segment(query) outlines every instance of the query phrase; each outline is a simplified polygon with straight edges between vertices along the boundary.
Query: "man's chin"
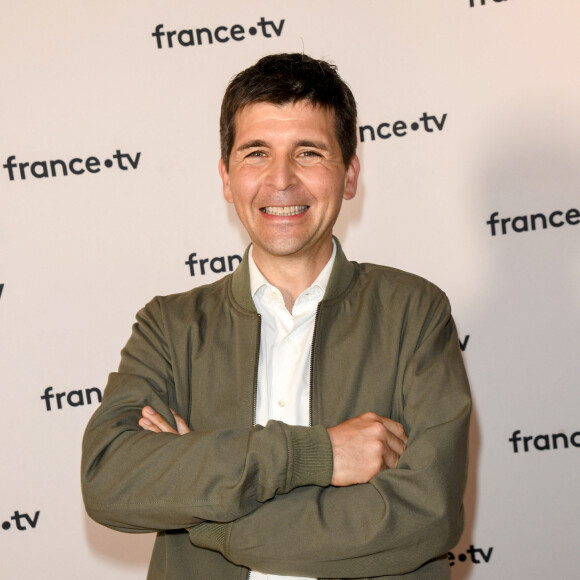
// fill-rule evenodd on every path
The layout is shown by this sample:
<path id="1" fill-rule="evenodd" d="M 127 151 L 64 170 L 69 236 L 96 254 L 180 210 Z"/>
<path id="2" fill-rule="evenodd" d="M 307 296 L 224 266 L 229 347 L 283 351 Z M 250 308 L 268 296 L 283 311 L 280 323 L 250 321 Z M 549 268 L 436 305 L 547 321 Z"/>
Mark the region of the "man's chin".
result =
<path id="1" fill-rule="evenodd" d="M 254 251 L 254 256 L 258 255 L 267 258 L 292 258 L 296 259 L 301 258 L 308 258 L 316 255 L 321 252 L 324 252 L 326 246 L 331 247 L 331 238 L 326 242 L 313 243 L 309 240 L 290 238 L 271 240 L 265 243 L 262 241 L 253 241 Z"/>

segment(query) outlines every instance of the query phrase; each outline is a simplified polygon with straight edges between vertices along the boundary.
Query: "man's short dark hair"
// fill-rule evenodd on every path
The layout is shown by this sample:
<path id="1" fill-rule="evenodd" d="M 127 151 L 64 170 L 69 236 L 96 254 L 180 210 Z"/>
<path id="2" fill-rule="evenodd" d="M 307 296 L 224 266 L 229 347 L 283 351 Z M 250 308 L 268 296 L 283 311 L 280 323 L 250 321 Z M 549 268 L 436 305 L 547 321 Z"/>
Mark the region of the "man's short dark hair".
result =
<path id="1" fill-rule="evenodd" d="M 340 147 L 344 163 L 347 165 L 355 154 L 357 143 L 356 127 L 357 117 L 356 102 L 350 89 L 338 74 L 336 66 L 300 53 L 273 54 L 262 58 L 254 65 L 242 71 L 233 78 L 227 87 L 222 104 L 220 120 L 220 142 L 222 158 L 229 169 L 229 159 L 235 139 L 235 116 L 246 105 L 265 102 L 281 106 L 304 100 L 309 101 L 312 105 L 335 111 L 335 134 Z"/>

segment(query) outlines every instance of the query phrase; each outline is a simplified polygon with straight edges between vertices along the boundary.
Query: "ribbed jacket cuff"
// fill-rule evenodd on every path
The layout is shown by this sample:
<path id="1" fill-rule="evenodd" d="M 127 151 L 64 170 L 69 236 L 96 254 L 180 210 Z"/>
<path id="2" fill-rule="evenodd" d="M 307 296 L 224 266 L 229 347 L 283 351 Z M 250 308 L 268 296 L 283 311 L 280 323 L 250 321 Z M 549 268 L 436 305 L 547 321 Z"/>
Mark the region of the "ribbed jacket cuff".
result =
<path id="1" fill-rule="evenodd" d="M 225 546 L 228 527 L 232 524 L 228 523 L 205 522 L 194 526 L 189 531 L 189 535 L 191 543 L 198 547 L 210 549 L 223 553 Z"/>
<path id="2" fill-rule="evenodd" d="M 289 489 L 293 489 L 300 486 L 307 485 L 329 486 L 332 477 L 333 467 L 333 457 L 332 448 L 327 430 L 322 426 L 318 425 L 313 427 L 289 426 L 291 447 L 289 467 L 290 473 Z"/>

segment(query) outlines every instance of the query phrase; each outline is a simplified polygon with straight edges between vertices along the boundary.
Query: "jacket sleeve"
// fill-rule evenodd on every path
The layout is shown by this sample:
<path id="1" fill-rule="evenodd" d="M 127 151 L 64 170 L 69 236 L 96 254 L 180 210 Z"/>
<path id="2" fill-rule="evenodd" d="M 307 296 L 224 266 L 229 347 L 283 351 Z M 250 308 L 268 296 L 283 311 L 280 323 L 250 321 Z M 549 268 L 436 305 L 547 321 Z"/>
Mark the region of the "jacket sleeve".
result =
<path id="1" fill-rule="evenodd" d="M 207 523 L 190 529 L 190 539 L 194 544 L 219 550 L 227 558 L 235 563 L 269 573 L 327 578 L 355 578 L 402 574 L 415 570 L 432 559 L 442 556 L 457 543 L 463 528 L 462 500 L 466 482 L 468 433 L 471 400 L 457 335 L 447 299 L 442 297 L 421 334 L 420 343 L 406 362 L 403 377 L 403 422 L 410 439 L 397 469 L 383 471 L 366 484 L 342 488 L 307 486 L 275 498 L 254 512 L 226 526 Z"/>
<path id="2" fill-rule="evenodd" d="M 82 472 L 82 491 L 87 512 L 96 521 L 118 530 L 140 532 L 184 528 L 205 520 L 222 522 L 233 520 L 251 512 L 271 498 L 305 484 L 328 485 L 332 474 L 332 452 L 327 432 L 323 427 L 291 427 L 279 422 L 272 422 L 266 427 L 191 432 L 183 436 L 166 433 L 158 434 L 142 430 L 138 425 L 143 406 L 151 405 L 174 425 L 170 408 L 181 411 L 175 393 L 172 358 L 159 303 L 156 299 L 139 313 L 130 338 L 122 353 L 119 372 L 111 374 L 102 402 L 88 424 L 83 441 Z"/>

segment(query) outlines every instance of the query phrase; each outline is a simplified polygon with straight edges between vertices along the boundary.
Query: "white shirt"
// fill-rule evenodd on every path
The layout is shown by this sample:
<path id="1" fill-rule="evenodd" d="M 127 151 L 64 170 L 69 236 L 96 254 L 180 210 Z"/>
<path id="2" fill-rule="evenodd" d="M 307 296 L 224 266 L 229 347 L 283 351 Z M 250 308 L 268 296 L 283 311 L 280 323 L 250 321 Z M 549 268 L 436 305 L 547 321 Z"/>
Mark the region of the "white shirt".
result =
<path id="1" fill-rule="evenodd" d="M 310 391 L 309 387 L 310 359 L 316 311 L 318 304 L 324 296 L 336 254 L 336 248 L 333 240 L 333 251 L 329 261 L 312 285 L 298 296 L 291 313 L 286 309 L 281 292 L 267 281 L 254 262 L 251 247 L 249 255 L 249 264 L 251 291 L 256 308 L 262 317 L 258 377 L 256 416 L 256 424 L 265 425 L 270 420 L 278 420 L 291 425 L 309 426 L 310 420 Z M 252 571 L 249 580 L 308 580 L 307 578 L 280 576 Z"/>

